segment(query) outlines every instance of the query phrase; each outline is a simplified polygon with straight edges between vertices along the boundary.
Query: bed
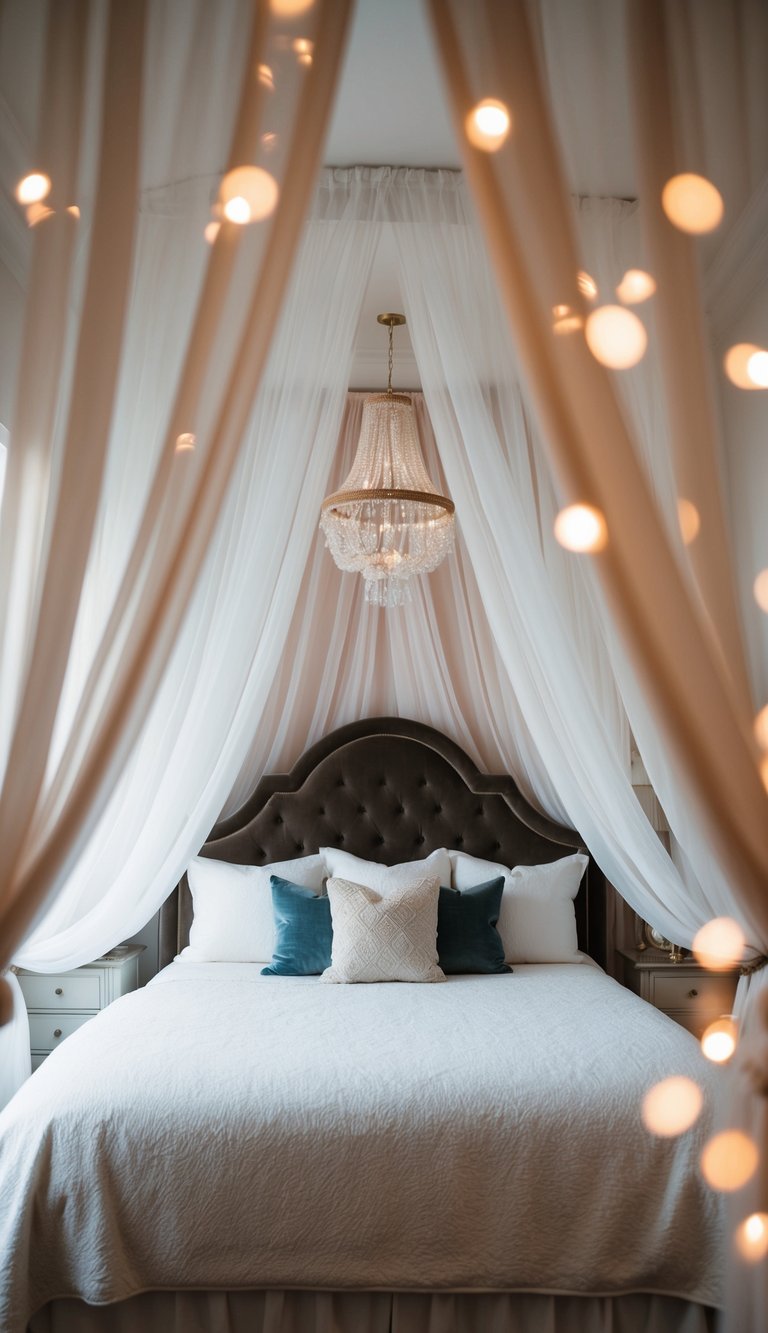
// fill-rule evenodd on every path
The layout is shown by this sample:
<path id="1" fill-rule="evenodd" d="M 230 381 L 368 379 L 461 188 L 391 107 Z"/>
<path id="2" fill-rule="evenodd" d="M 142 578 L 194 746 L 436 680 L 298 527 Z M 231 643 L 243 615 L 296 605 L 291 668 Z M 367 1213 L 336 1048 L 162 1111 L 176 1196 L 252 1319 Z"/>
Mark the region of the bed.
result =
<path id="1" fill-rule="evenodd" d="M 322 985 L 317 977 L 265 977 L 253 963 L 196 963 L 177 958 L 190 937 L 191 897 L 184 879 L 161 912 L 161 972 L 149 986 L 112 1004 L 50 1056 L 2 1115 L 0 1325 L 6 1333 L 88 1333 L 90 1329 L 289 1333 L 312 1329 L 355 1333 L 550 1330 L 681 1330 L 696 1333 L 712 1328 L 720 1294 L 721 1221 L 718 1201 L 700 1180 L 696 1159 L 721 1095 L 717 1076 L 690 1035 L 605 975 L 604 880 L 591 861 L 576 906 L 582 958 L 573 963 L 516 964 L 511 975 L 451 976 L 441 985 Z M 309 750 L 288 775 L 265 777 L 240 812 L 214 829 L 200 855 L 241 865 L 265 865 L 335 846 L 382 864 L 416 861 L 444 847 L 511 866 L 549 864 L 582 849 L 578 835 L 545 819 L 526 803 L 509 777 L 484 776 L 454 743 L 428 727 L 398 719 L 376 719 L 345 726 Z M 701 1124 L 678 1138 L 653 1138 L 640 1123 L 640 1099 L 651 1084 L 673 1072 L 694 1077 L 707 1091 Z"/>

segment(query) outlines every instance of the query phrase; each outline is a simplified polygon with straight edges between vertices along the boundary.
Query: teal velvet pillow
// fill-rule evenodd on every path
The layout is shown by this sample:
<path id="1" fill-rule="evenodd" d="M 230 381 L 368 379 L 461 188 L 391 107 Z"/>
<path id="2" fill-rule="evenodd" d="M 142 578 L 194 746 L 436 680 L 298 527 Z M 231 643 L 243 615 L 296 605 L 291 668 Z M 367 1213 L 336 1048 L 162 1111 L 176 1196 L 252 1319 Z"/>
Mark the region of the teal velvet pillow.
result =
<path id="1" fill-rule="evenodd" d="M 478 974 L 509 973 L 512 969 L 504 962 L 504 947 L 497 928 L 505 878 L 497 878 L 464 891 L 443 887 L 439 890 L 437 925 L 437 948 L 440 967 L 447 974 Z"/>
<path id="2" fill-rule="evenodd" d="M 329 897 L 316 895 L 313 890 L 297 885 L 273 875 L 270 879 L 272 895 L 276 937 L 275 949 L 270 965 L 262 969 L 262 975 L 283 976 L 321 974 L 331 963 L 332 929 Z"/>

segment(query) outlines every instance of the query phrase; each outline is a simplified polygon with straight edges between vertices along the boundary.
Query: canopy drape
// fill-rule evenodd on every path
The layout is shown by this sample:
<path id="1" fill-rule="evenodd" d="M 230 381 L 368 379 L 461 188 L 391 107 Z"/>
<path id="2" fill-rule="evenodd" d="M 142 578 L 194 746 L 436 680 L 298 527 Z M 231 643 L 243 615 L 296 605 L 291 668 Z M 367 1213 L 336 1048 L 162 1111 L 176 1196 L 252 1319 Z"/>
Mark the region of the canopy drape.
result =
<path id="1" fill-rule="evenodd" d="M 608 373 L 583 337 L 559 337 L 552 315 L 562 303 L 577 313 L 579 331 L 590 315 L 578 283 L 579 256 L 549 100 L 525 0 L 483 0 L 469 8 L 457 0 L 428 0 L 458 136 L 523 372 L 525 387 L 559 480 L 562 502 L 590 504 L 606 524 L 607 540 L 589 555 L 621 640 L 613 655 L 624 654 L 636 677 L 637 695 L 651 712 L 656 736 L 650 771 L 680 792 L 676 819 L 698 829 L 702 846 L 717 855 L 732 914 L 746 920 L 764 952 L 768 939 L 768 763 L 752 732 L 757 704 L 751 695 L 722 490 L 722 462 L 707 328 L 703 316 L 694 238 L 702 219 L 678 226 L 663 193 L 679 173 L 712 169 L 706 150 L 717 149 L 703 113 L 709 89 L 701 85 L 700 44 L 687 40 L 703 11 L 708 32 L 738 38 L 722 46 L 717 82 L 738 96 L 743 132 L 728 139 L 725 162 L 747 159 L 730 196 L 742 206 L 765 166 L 764 119 L 751 103 L 753 50 L 765 50 L 768 21 L 764 8 L 736 3 L 718 27 L 714 6 L 669 5 L 663 0 L 629 0 L 627 38 L 632 121 L 648 266 L 658 288 L 653 304 L 663 408 L 678 501 L 691 526 L 684 560 L 645 476 L 633 426 L 624 416 Z M 768 1005 L 751 1004 L 742 1056 L 761 1097 L 750 1100 L 748 1083 L 736 1082 L 737 1114 L 766 1154 L 765 1054 Z M 728 1309 L 729 1328 L 763 1327 L 768 1313 L 768 1281 L 763 1263 L 734 1279 Z M 472 109 L 489 96 L 499 99 L 509 114 L 510 133 L 492 146 L 471 143 Z M 765 1159 L 744 1192 L 735 1191 L 737 1218 L 768 1205 Z"/>
<path id="2" fill-rule="evenodd" d="M 52 185 L 34 232 L 19 380 L 0 525 L 0 833 L 0 938 L 6 963 L 76 867 L 81 868 L 116 787 L 147 762 L 147 728 L 205 561 L 216 563 L 214 540 L 278 317 L 317 168 L 350 11 L 348 0 L 320 0 L 302 21 L 301 35 L 313 45 L 310 65 L 298 61 L 291 46 L 295 25 L 258 5 L 234 5 L 220 28 L 216 8 L 202 2 L 170 9 L 162 3 L 91 7 L 78 1 L 49 8 L 44 57 L 39 140 L 32 167 L 44 168 Z M 140 293 L 152 276 L 141 260 L 158 261 L 148 223 L 139 238 L 137 201 L 157 179 L 171 180 L 209 96 L 226 99 L 215 117 L 214 160 L 231 170 L 259 167 L 243 184 L 252 202 L 251 226 L 241 227 L 223 217 L 210 252 L 202 233 L 207 220 L 179 187 L 187 205 L 174 233 L 189 257 L 160 276 L 167 373 L 148 428 L 147 451 L 132 477 L 132 432 L 121 428 L 121 374 L 130 405 L 144 397 L 135 362 L 146 337 Z M 124 546 L 106 576 L 100 548 L 130 484 L 140 498 L 127 524 L 115 519 Z M 107 947 L 117 925 L 81 931 L 65 965 Z M 195 116 L 185 119 L 188 87 L 164 76 L 169 65 L 188 76 L 199 93 Z M 89 903 L 70 879 L 69 919 L 87 917 Z M 274 579 L 264 582 L 259 628 L 268 626 Z M 215 51 L 218 78 L 198 77 Z M 10 986 L 0 979 L 3 1017 L 8 1017 Z M 274 559 L 287 547 L 290 530 L 282 527 Z M 132 297 L 134 358 L 127 361 Z M 196 254 L 189 249 L 190 227 L 197 224 Z M 153 743 L 169 746 L 161 724 Z M 136 802 L 136 825 L 146 809 Z"/>

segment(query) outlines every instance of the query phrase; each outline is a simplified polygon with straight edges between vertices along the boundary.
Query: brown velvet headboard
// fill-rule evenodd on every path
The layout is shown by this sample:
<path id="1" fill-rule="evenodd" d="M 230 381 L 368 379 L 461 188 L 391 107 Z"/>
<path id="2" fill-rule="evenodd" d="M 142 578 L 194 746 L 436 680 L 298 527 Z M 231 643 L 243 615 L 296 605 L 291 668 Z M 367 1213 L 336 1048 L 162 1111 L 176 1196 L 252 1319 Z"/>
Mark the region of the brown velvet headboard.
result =
<path id="1" fill-rule="evenodd" d="M 509 866 L 549 862 L 578 850 L 587 851 L 578 834 L 547 819 L 529 806 L 510 777 L 483 775 L 455 743 L 425 724 L 391 717 L 358 721 L 338 729 L 310 748 L 287 775 L 263 776 L 252 795 L 236 813 L 215 826 L 199 855 L 241 864 L 259 865 L 317 852 L 320 846 L 338 846 L 364 858 L 389 864 L 423 858 L 438 847 L 456 849 Z M 603 965 L 605 961 L 605 879 L 592 859 L 576 903 L 580 947 Z M 160 911 L 159 966 L 165 966 L 187 942 L 193 910 L 186 875 Z"/>

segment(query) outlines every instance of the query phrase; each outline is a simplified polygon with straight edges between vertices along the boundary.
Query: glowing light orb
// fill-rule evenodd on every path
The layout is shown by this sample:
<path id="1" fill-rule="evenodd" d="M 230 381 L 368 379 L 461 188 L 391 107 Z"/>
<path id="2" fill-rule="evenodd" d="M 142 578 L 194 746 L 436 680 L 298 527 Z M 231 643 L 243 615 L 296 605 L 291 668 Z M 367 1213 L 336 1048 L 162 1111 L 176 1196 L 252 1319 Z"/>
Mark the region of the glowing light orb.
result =
<path id="1" fill-rule="evenodd" d="M 653 295 L 656 290 L 656 283 L 654 278 L 645 271 L 637 269 L 631 269 L 626 271 L 616 290 L 617 297 L 625 304 L 635 304 L 643 302 Z"/>
<path id="2" fill-rule="evenodd" d="M 673 177 L 667 182 L 662 191 L 662 206 L 668 218 L 676 227 L 690 234 L 703 234 L 714 230 L 721 222 L 724 210 L 722 197 L 716 187 L 705 178 L 694 173 L 684 173 Z"/>
<path id="3" fill-rule="evenodd" d="M 554 534 L 559 544 L 568 550 L 579 553 L 595 552 L 604 548 L 607 542 L 607 527 L 602 512 L 595 507 L 585 504 L 576 504 L 563 508 L 557 515 L 554 525 Z"/>
<path id="4" fill-rule="evenodd" d="M 314 47 L 314 43 L 310 40 L 306 38 L 295 38 L 292 43 L 292 48 L 296 54 L 298 62 L 305 65 L 312 65 L 312 54 Z"/>
<path id="5" fill-rule="evenodd" d="M 273 13 L 279 17 L 290 18 L 297 17 L 307 12 L 314 5 L 314 0 L 270 0 L 270 7 Z"/>
<path id="6" fill-rule="evenodd" d="M 672 1076 L 654 1085 L 646 1094 L 642 1103 L 641 1114 L 644 1125 L 652 1133 L 661 1137 L 674 1137 L 688 1130 L 696 1121 L 703 1103 L 703 1094 L 697 1083 L 685 1076 Z"/>
<path id="7" fill-rule="evenodd" d="M 185 432 L 178 435 L 175 445 L 175 453 L 188 452 L 194 450 L 196 443 L 196 436 L 192 433 Z"/>
<path id="8" fill-rule="evenodd" d="M 277 183 L 272 175 L 262 168 L 248 165 L 236 168 L 225 175 L 221 183 L 220 196 L 225 216 L 231 221 L 241 225 L 262 220 L 272 213 L 277 203 L 279 192 Z"/>
<path id="9" fill-rule="evenodd" d="M 35 202 L 26 208 L 26 215 L 28 226 L 32 228 L 45 219 L 54 215 L 54 210 L 43 203 L 39 202 Z"/>
<path id="10" fill-rule="evenodd" d="M 764 387 L 757 379 L 753 378 L 752 364 L 754 359 L 766 355 L 763 349 L 753 344 L 741 343 L 733 346 L 726 352 L 723 363 L 726 374 L 733 384 L 737 387 L 746 390 L 758 390 Z M 763 361 L 757 360 L 757 374 L 761 375 L 763 368 Z"/>
<path id="11" fill-rule="evenodd" d="M 753 1213 L 742 1222 L 736 1230 L 735 1235 L 736 1246 L 743 1258 L 751 1262 L 756 1262 L 764 1258 L 768 1253 L 768 1214 L 762 1213 Z"/>
<path id="12" fill-rule="evenodd" d="M 685 498 L 680 498 L 677 503 L 678 521 L 683 542 L 687 545 L 691 544 L 698 535 L 701 524 L 699 512 L 695 505 L 689 500 Z"/>
<path id="13" fill-rule="evenodd" d="M 583 328 L 583 321 L 579 315 L 571 314 L 555 320 L 553 327 L 554 334 L 563 335 L 579 331 Z"/>
<path id="14" fill-rule="evenodd" d="M 747 373 L 750 379 L 755 386 L 760 388 L 764 388 L 768 387 L 768 351 L 762 350 L 753 353 L 749 358 L 747 364 Z"/>
<path id="15" fill-rule="evenodd" d="M 756 601 L 761 610 L 768 613 L 768 568 L 759 572 L 754 581 L 753 588 L 753 593 Z"/>
<path id="16" fill-rule="evenodd" d="M 643 358 L 647 345 L 647 335 L 644 325 L 634 313 L 620 306 L 606 305 L 594 310 L 587 318 L 585 332 L 587 343 L 593 355 L 602 364 L 613 369 L 624 369 L 635 365 Z"/>
<path id="17" fill-rule="evenodd" d="M 19 203 L 25 205 L 37 203 L 46 198 L 51 189 L 51 180 L 46 174 L 34 172 L 21 179 L 16 188 L 16 197 Z"/>
<path id="18" fill-rule="evenodd" d="M 213 220 L 208 223 L 204 230 L 204 237 L 207 243 L 211 245 L 214 244 L 219 232 L 221 224 L 217 221 Z"/>
<path id="19" fill-rule="evenodd" d="M 262 63 L 257 66 L 256 74 L 259 82 L 271 91 L 274 91 L 275 85 L 273 72 L 270 66 Z"/>
<path id="20" fill-rule="evenodd" d="M 588 272 L 581 270 L 577 275 L 577 285 L 579 290 L 583 296 L 590 300 L 596 299 L 598 294 L 598 285 Z"/>
<path id="21" fill-rule="evenodd" d="M 78 220 L 81 216 L 79 207 L 75 205 L 67 206 L 66 212 Z"/>
<path id="22" fill-rule="evenodd" d="M 698 930 L 693 941 L 693 952 L 698 961 L 707 969 L 719 971 L 731 969 L 741 961 L 746 943 L 744 933 L 736 921 L 728 917 L 718 917 L 711 920 Z"/>
<path id="23" fill-rule="evenodd" d="M 725 1016 L 708 1025 L 701 1038 L 701 1045 L 703 1053 L 708 1059 L 715 1063 L 723 1063 L 729 1059 L 736 1049 L 737 1033 L 736 1023 L 732 1018 Z"/>
<path id="24" fill-rule="evenodd" d="M 489 98 L 481 101 L 470 111 L 465 121 L 465 131 L 468 139 L 475 147 L 488 152 L 495 152 L 503 145 L 511 129 L 512 119 L 509 111 L 503 102 Z"/>
<path id="25" fill-rule="evenodd" d="M 701 1155 L 700 1163 L 703 1176 L 710 1186 L 719 1191 L 728 1192 L 740 1189 L 753 1175 L 757 1167 L 759 1154 L 755 1144 L 743 1131 L 729 1130 L 716 1134 L 705 1146 Z"/>

